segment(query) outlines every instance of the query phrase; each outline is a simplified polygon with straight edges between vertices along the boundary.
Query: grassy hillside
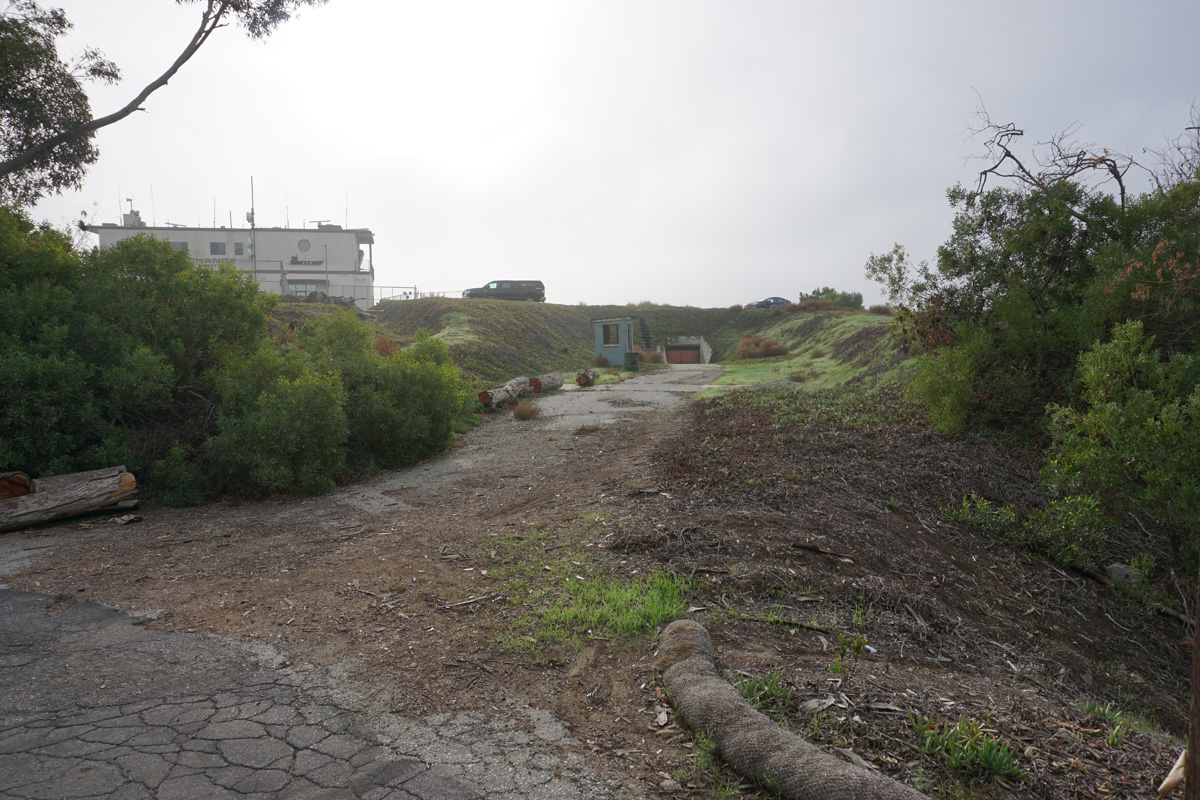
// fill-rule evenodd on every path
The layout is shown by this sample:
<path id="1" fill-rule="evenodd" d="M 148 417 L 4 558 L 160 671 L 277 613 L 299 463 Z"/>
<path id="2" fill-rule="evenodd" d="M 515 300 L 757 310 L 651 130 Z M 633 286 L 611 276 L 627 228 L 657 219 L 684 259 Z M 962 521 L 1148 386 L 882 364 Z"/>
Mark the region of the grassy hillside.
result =
<path id="1" fill-rule="evenodd" d="M 537 374 L 557 370 L 571 374 L 591 364 L 593 356 L 593 318 L 639 316 L 647 322 L 655 347 L 670 338 L 687 335 L 704 337 L 712 347 L 714 362 L 734 363 L 737 343 L 745 332 L 773 337 L 792 348 L 794 357 L 770 360 L 771 381 L 806 369 L 810 379 L 818 374 L 835 382 L 879 355 L 884 346 L 887 317 L 862 313 L 827 312 L 779 314 L 757 309 L 712 309 L 666 306 L 572 306 L 492 300 L 463 300 L 455 298 L 426 298 L 415 300 L 385 302 L 373 310 L 379 324 L 405 341 L 423 329 L 443 340 L 450 347 L 453 358 L 471 382 L 492 385 L 519 374 Z M 753 382 L 748 372 L 744 380 L 730 380 L 734 383 Z M 812 349 L 824 350 L 825 355 L 813 357 Z"/>
<path id="2" fill-rule="evenodd" d="M 825 311 L 772 316 L 770 324 L 754 332 L 764 337 L 774 339 L 790 349 L 789 355 L 762 359 L 738 359 L 735 354 L 724 360 L 726 370 L 716 384 L 741 385 L 786 380 L 801 382 L 814 387 L 832 386 L 864 374 L 881 375 L 894 368 L 901 358 L 888 335 L 890 317 L 873 314 Z"/>

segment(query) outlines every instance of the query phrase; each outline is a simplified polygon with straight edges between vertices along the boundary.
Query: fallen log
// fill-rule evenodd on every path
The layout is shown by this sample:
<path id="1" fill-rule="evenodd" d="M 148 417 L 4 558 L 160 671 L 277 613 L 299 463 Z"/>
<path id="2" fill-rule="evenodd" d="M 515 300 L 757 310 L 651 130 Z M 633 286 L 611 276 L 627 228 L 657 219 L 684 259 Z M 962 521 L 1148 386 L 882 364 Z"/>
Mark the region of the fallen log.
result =
<path id="1" fill-rule="evenodd" d="M 494 411 L 505 406 L 506 404 L 515 400 L 515 398 L 508 390 L 503 387 L 496 388 L 479 394 L 479 401 L 487 411 Z"/>
<path id="2" fill-rule="evenodd" d="M 824 752 L 784 729 L 756 710 L 715 670 L 712 642 L 704 626 L 691 620 L 679 620 L 668 625 L 663 634 L 655 665 L 678 712 L 690 728 L 710 736 L 723 760 L 743 775 L 774 788 L 785 800 L 928 800 L 927 796 L 878 772 L 855 765 Z"/>
<path id="3" fill-rule="evenodd" d="M 530 378 L 521 376 L 510 380 L 500 387 L 487 391 L 479 392 L 478 401 L 488 410 L 495 410 L 523 395 L 531 393 Z"/>
<path id="4" fill-rule="evenodd" d="M 593 385 L 600 374 L 599 369 L 590 368 L 580 373 L 579 372 L 576 378 L 576 383 L 582 387 L 589 387 Z"/>
<path id="5" fill-rule="evenodd" d="M 135 476 L 122 465 L 93 471 L 56 476 L 40 479 L 36 483 L 36 491 L 22 496 L 0 500 L 0 532 L 18 529 L 43 522 L 86 513 L 124 504 L 135 497 L 137 484 Z"/>
<path id="6" fill-rule="evenodd" d="M 533 377 L 529 379 L 529 385 L 533 393 L 537 394 L 544 391 L 561 387 L 564 383 L 563 375 L 560 371 L 539 376 Z"/>
<path id="7" fill-rule="evenodd" d="M 4 499 L 26 495 L 36 491 L 36 483 L 23 472 L 1 472 L 0 477 L 0 499 Z"/>
<path id="8" fill-rule="evenodd" d="M 522 396 L 531 393 L 530 379 L 525 376 L 520 376 L 512 379 L 505 384 L 503 388 L 507 390 L 514 398 Z"/>

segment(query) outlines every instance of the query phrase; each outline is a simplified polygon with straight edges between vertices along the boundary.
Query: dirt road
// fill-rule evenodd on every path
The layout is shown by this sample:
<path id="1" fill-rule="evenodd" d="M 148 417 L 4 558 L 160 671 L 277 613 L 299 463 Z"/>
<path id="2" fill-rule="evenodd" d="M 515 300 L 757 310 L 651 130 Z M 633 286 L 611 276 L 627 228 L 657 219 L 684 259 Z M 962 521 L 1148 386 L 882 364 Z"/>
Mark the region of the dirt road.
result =
<path id="1" fill-rule="evenodd" d="M 68 521 L 0 538 L 0 573 L 14 590 L 52 597 L 49 618 L 87 603 L 102 603 L 130 613 L 152 629 L 208 634 L 270 648 L 273 669 L 288 671 L 289 681 L 353 716 L 357 735 L 458 781 L 446 796 L 466 796 L 471 787 L 489 797 L 641 796 L 655 783 L 643 721 L 632 717 L 655 707 L 641 653 L 614 659 L 616 644 L 598 640 L 569 665 L 508 655 L 491 640 L 503 609 L 488 570 L 490 538 L 536 529 L 564 529 L 639 487 L 656 442 L 676 434 L 677 418 L 671 414 L 721 371 L 701 365 L 656 371 L 620 384 L 556 393 L 538 400 L 543 412 L 537 420 L 517 421 L 508 412 L 489 416 L 450 452 L 413 468 L 387 473 L 319 498 L 212 504 L 194 509 L 144 508 L 140 524 L 117 526 L 104 517 Z M 588 726 L 581 685 L 600 684 L 611 698 L 609 728 Z M 0 771 L 19 769 L 47 745 L 35 736 L 0 751 Z M 97 767 L 94 756 L 86 765 L 44 757 L 42 784 L 66 781 L 72 771 Z M 112 705 L 117 681 L 75 689 L 91 707 Z M 136 651 L 122 652 L 125 686 L 139 684 Z M 220 785 L 216 769 L 177 776 Z M 64 716 L 64 708 L 21 708 L 21 715 Z M 72 659 L 71 648 L 47 645 L 46 659 Z M 119 764 L 105 771 L 120 785 Z M 35 615 L 40 604 L 16 603 Z M 162 648 L 184 639 L 155 639 Z M 352 781 L 354 769 L 331 785 Z M 101 646 L 95 658 L 113 656 Z"/>

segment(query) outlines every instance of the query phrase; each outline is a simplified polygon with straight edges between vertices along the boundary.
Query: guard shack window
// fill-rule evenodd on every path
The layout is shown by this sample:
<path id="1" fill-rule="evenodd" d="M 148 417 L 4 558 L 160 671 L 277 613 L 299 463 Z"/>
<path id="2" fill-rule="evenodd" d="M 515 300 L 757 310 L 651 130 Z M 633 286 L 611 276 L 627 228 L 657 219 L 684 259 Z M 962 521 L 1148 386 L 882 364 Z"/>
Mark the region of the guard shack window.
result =
<path id="1" fill-rule="evenodd" d="M 602 327 L 602 344 L 605 346 L 616 345 L 620 345 L 619 328 L 618 324 L 604 324 Z"/>

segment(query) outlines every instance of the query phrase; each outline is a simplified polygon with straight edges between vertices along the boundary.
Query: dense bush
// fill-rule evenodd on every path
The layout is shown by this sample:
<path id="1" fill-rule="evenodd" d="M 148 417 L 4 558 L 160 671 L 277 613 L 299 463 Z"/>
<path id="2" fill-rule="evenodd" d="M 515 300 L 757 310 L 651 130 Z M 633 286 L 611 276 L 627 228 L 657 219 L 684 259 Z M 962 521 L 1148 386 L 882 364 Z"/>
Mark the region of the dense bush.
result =
<path id="1" fill-rule="evenodd" d="M 822 287 L 810 293 L 800 293 L 798 300 L 799 305 L 811 304 L 806 310 L 823 310 L 832 309 L 861 310 L 863 306 L 863 295 L 858 292 L 840 292 L 831 287 Z"/>
<path id="2" fill-rule="evenodd" d="M 230 269 L 197 270 L 185 255 L 164 242 L 141 238 L 81 258 L 64 236 L 46 227 L 35 228 L 22 216 L 0 208 L 0 347 L 6 356 L 0 363 L 0 417 L 5 435 L 0 440 L 0 464 L 41 475 L 89 469 L 121 462 L 136 464 L 157 447 L 149 433 L 173 422 L 171 410 L 180 395 L 192 397 L 201 374 L 229 352 L 263 334 L 269 300 L 260 298 L 252 281 Z M 159 453 L 164 456 L 170 445 L 169 434 Z"/>
<path id="3" fill-rule="evenodd" d="M 1129 512 L 1156 521 L 1168 531 L 1175 553 L 1194 559 L 1196 546 L 1196 524 L 1200 517 L 1200 356 L 1182 353 L 1166 359 L 1152 348 L 1154 340 L 1144 335 L 1142 323 L 1135 321 L 1116 327 L 1110 341 L 1098 344 L 1080 358 L 1080 378 L 1084 389 L 1081 407 L 1052 406 L 1054 444 L 1043 472 L 1050 487 L 1061 495 L 1093 497 L 1113 518 Z"/>
<path id="4" fill-rule="evenodd" d="M 360 474 L 407 465 L 443 450 L 453 440 L 454 422 L 464 406 L 464 387 L 443 343 L 422 333 L 410 348 L 380 352 L 377 335 L 347 310 L 313 320 L 298 331 L 294 344 L 275 345 L 265 342 L 247 356 L 229 361 L 216 377 L 221 399 L 219 434 L 207 442 L 207 452 L 222 474 L 240 482 L 276 491 L 293 488 L 309 494 L 329 491 L 347 472 Z"/>
<path id="5" fill-rule="evenodd" d="M 1110 537 L 1136 519 L 1139 538 L 1146 532 L 1162 534 L 1177 556 L 1194 569 L 1197 521 L 1200 517 L 1200 257 L 1200 180 L 1184 180 L 1137 197 L 1117 196 L 1064 179 L 972 192 L 957 186 L 948 193 L 955 215 L 951 237 L 939 248 L 936 264 L 910 264 L 902 247 L 869 260 L 866 271 L 888 289 L 901 342 L 917 356 L 908 387 L 942 433 L 1001 429 L 1050 439 L 1043 480 L 1053 499 L 1048 506 L 1012 523 L 1026 541 L 1070 564 L 1091 566 L 1110 549 Z"/>
<path id="6" fill-rule="evenodd" d="M 0 469 L 18 469 L 36 477 L 124 463 L 137 472 L 146 493 L 180 505 L 199 501 L 206 492 L 255 490 L 318 493 L 353 475 L 409 464 L 444 449 L 452 439 L 455 420 L 463 408 L 464 389 L 444 344 L 424 334 L 403 350 L 346 311 L 317 319 L 272 341 L 265 338 L 267 315 L 276 298 L 260 294 L 252 278 L 230 267 L 195 266 L 186 254 L 157 239 L 140 236 L 80 257 L 65 236 L 0 208 Z"/>
<path id="7" fill-rule="evenodd" d="M 346 443 L 349 429 L 345 408 L 346 394 L 335 374 L 321 374 L 307 368 L 296 378 L 278 376 L 238 413 L 221 416 L 219 434 L 208 441 L 206 449 L 212 465 L 226 487 L 236 489 L 252 486 L 272 491 L 317 494 L 331 491 L 346 462 Z"/>

